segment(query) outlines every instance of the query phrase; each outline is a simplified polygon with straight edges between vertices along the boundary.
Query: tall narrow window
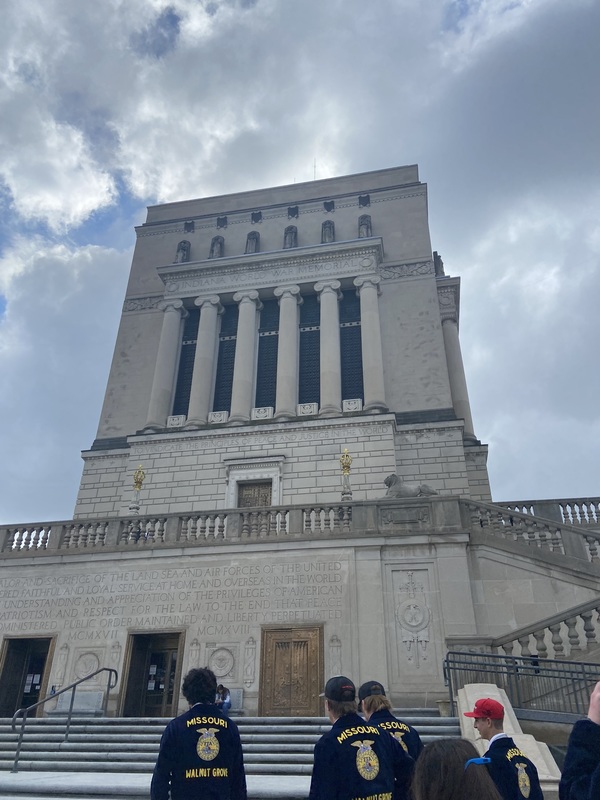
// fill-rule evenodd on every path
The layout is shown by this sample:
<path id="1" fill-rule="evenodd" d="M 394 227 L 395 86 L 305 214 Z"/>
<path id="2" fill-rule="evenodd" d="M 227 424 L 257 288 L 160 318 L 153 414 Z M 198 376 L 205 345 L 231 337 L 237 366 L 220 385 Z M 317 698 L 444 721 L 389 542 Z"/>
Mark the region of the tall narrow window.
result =
<path id="1" fill-rule="evenodd" d="M 260 317 L 257 374 L 257 380 L 255 400 L 255 407 L 275 407 L 276 399 L 276 387 L 279 319 L 279 303 L 277 298 L 263 301 L 263 306 Z"/>
<path id="2" fill-rule="evenodd" d="M 172 415 L 187 415 L 191 388 L 200 314 L 200 309 L 195 308 L 188 311 L 184 324 L 182 342 Z"/>
<path id="3" fill-rule="evenodd" d="M 342 394 L 342 400 L 364 398 L 361 339 L 360 300 L 353 289 L 344 292 L 339 308 L 340 316 L 340 338 L 341 360 Z"/>
<path id="4" fill-rule="evenodd" d="M 225 411 L 230 412 L 232 391 L 238 317 L 238 305 L 225 306 L 221 321 L 221 328 L 219 338 L 219 344 L 218 359 L 213 406 L 213 411 Z"/>
<path id="5" fill-rule="evenodd" d="M 320 403 L 320 308 L 316 295 L 303 296 L 303 303 L 300 307 L 300 347 L 299 370 L 299 395 L 298 400 L 300 404 L 309 403 Z"/>

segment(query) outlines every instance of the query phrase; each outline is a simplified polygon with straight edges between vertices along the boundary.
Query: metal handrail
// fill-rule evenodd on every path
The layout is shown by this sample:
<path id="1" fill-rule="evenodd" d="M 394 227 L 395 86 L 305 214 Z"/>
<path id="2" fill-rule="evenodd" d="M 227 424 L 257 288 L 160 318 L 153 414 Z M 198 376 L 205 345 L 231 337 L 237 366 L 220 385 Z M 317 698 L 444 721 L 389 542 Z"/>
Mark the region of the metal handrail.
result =
<path id="1" fill-rule="evenodd" d="M 585 714 L 591 690 L 600 677 L 600 664 L 588 662 L 549 659 L 538 656 L 503 656 L 498 654 L 449 651 L 444 661 L 444 677 L 449 689 L 450 706 L 453 714 L 455 707 L 455 699 L 458 689 L 470 683 L 493 683 L 504 690 L 514 708 L 559 713 Z"/>
<path id="2" fill-rule="evenodd" d="M 64 741 L 68 740 L 76 690 L 79 685 L 103 672 L 108 672 L 106 691 L 103 702 L 102 713 L 106 715 L 109 693 L 111 689 L 115 687 L 118 681 L 118 674 L 115 669 L 103 667 L 65 687 L 65 688 L 51 694 L 34 704 L 26 708 L 21 708 L 16 711 L 12 718 L 11 725 L 13 732 L 16 732 L 16 722 L 20 716 L 22 719 L 13 766 L 11 772 L 16 773 L 21 750 L 25 727 L 29 712 L 40 707 L 49 701 L 70 690 L 72 691 L 66 726 Z M 111 679 L 114 674 L 114 683 Z"/>

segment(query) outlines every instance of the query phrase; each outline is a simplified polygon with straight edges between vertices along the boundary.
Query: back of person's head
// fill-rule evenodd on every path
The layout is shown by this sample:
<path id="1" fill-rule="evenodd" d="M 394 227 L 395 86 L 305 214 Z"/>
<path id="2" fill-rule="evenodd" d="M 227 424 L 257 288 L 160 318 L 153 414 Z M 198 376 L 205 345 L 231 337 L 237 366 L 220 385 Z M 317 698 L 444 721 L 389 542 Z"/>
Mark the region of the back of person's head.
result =
<path id="1" fill-rule="evenodd" d="M 463 739 L 439 739 L 427 745 L 417 760 L 413 777 L 412 790 L 414 800 L 502 800 L 484 764 L 469 762 L 480 757 L 472 743 Z"/>
<path id="2" fill-rule="evenodd" d="M 190 705 L 198 703 L 214 703 L 216 694 L 217 687 L 216 678 L 213 672 L 207 668 L 194 668 L 185 675 L 182 686 L 182 691 L 184 696 Z"/>
<path id="3" fill-rule="evenodd" d="M 391 712 L 391 703 L 385 695 L 370 695 L 361 700 L 360 707 L 364 714 L 369 716 L 378 711 L 384 709 Z"/>

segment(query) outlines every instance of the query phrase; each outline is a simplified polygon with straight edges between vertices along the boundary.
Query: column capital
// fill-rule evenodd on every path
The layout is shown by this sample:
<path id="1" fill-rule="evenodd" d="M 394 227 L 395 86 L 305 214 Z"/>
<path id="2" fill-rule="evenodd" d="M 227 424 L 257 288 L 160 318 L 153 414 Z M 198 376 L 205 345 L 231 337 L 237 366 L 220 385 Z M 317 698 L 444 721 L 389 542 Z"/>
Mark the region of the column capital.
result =
<path id="1" fill-rule="evenodd" d="M 300 295 L 300 287 L 297 285 L 287 285 L 274 288 L 274 295 L 281 300 L 288 297 L 296 298 L 300 305 L 303 301 Z"/>
<path id="2" fill-rule="evenodd" d="M 368 288 L 372 287 L 377 289 L 378 294 L 380 294 L 379 284 L 381 283 L 381 277 L 378 275 L 365 275 L 361 276 L 357 276 L 353 282 L 357 288 L 358 294 L 362 288 Z"/>
<path id="3" fill-rule="evenodd" d="M 438 297 L 438 301 L 442 323 L 452 321 L 458 325 L 459 317 L 459 289 L 458 285 L 444 286 L 438 286 L 437 291 Z"/>
<path id="4" fill-rule="evenodd" d="M 205 306 L 214 306 L 219 314 L 223 313 L 223 308 L 220 303 L 220 297 L 217 295 L 210 296 L 201 296 L 197 297 L 194 301 L 194 305 L 201 309 Z"/>
<path id="5" fill-rule="evenodd" d="M 259 310 L 262 308 L 262 304 L 259 298 L 259 292 L 256 290 L 244 290 L 237 292 L 233 295 L 233 299 L 236 303 L 241 304 L 245 302 L 251 302 L 256 305 Z"/>
<path id="6" fill-rule="evenodd" d="M 182 314 L 182 316 L 187 315 L 187 313 L 183 307 L 183 301 L 179 299 L 164 299 L 159 302 L 157 308 L 162 311 L 173 310 L 179 310 Z"/>
<path id="7" fill-rule="evenodd" d="M 338 300 L 341 299 L 341 295 L 340 291 L 341 285 L 340 281 L 336 280 L 331 280 L 329 281 L 320 281 L 314 285 L 314 290 L 321 295 L 325 293 L 332 293 L 336 294 Z"/>

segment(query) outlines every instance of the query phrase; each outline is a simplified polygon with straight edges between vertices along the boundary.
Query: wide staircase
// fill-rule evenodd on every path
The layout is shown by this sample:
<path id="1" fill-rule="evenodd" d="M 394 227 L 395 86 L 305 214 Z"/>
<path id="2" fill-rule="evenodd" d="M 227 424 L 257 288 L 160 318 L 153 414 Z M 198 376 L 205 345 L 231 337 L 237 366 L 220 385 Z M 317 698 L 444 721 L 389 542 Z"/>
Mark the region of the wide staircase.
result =
<path id="1" fill-rule="evenodd" d="M 81 718 L 72 720 L 68 740 L 65 742 L 65 723 L 54 717 L 28 720 L 18 765 L 20 785 L 7 786 L 7 779 L 13 766 L 18 735 L 12 731 L 10 719 L 0 719 L 0 797 L 11 797 L 23 800 L 57 797 L 73 800 L 81 798 L 101 798 L 148 797 L 148 782 L 157 756 L 160 738 L 167 721 L 163 718 Z M 290 718 L 234 717 L 240 729 L 249 788 L 261 784 L 260 776 L 279 776 L 282 780 L 305 775 L 304 788 L 312 770 L 314 744 L 331 725 L 326 718 Z M 459 721 L 454 717 L 440 717 L 435 709 L 397 709 L 396 714 L 417 728 L 425 744 L 437 737 L 460 736 Z M 134 782 L 128 788 L 119 782 L 111 788 L 114 778 L 119 775 L 147 776 L 147 780 Z M 37 785 L 35 773 L 56 773 L 56 780 L 52 786 Z M 70 773 L 72 777 L 67 788 L 60 779 L 63 773 Z M 254 797 L 262 796 L 254 790 L 249 793 Z M 268 793 L 264 796 L 277 797 L 277 793 Z M 303 789 L 299 796 L 307 796 Z"/>

